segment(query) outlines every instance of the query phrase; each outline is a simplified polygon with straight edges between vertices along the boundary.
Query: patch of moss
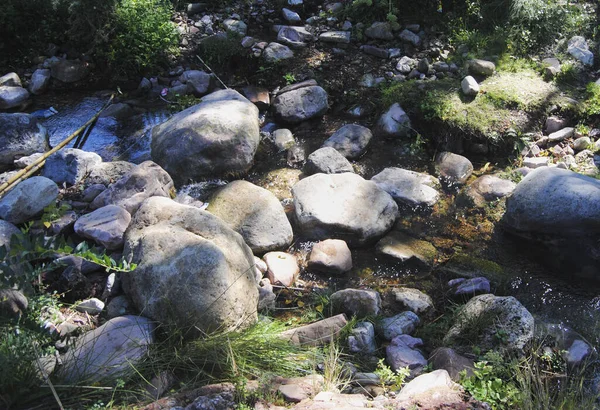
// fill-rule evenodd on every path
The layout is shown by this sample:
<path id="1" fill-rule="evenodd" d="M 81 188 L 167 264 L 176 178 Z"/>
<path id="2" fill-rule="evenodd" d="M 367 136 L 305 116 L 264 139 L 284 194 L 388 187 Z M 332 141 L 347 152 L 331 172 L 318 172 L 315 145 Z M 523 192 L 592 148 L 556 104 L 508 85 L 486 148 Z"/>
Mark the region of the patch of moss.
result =
<path id="1" fill-rule="evenodd" d="M 504 276 L 505 272 L 504 268 L 492 261 L 485 259 L 462 253 L 457 253 L 448 261 L 447 266 L 451 271 L 460 272 L 461 276 L 473 277 L 478 276 L 484 276 L 490 278 L 496 278 Z"/>

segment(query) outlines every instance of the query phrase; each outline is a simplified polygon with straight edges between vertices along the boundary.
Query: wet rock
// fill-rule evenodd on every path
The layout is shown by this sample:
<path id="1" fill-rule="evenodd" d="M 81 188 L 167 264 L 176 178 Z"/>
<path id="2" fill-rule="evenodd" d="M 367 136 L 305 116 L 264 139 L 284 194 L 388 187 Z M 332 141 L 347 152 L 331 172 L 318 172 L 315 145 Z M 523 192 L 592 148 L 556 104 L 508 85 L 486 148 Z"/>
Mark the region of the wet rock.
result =
<path id="1" fill-rule="evenodd" d="M 52 64 L 51 69 L 51 76 L 60 81 L 66 83 L 71 83 L 79 81 L 87 77 L 90 71 L 88 63 L 74 60 L 60 60 Z"/>
<path id="2" fill-rule="evenodd" d="M 473 165 L 466 157 L 449 152 L 441 152 L 436 158 L 435 167 L 441 181 L 447 186 L 451 188 L 460 185 L 464 185 L 473 172 Z"/>
<path id="3" fill-rule="evenodd" d="M 133 374 L 135 366 L 145 358 L 149 347 L 153 342 L 153 336 L 154 326 L 150 320 L 140 316 L 122 316 L 111 320 L 96 329 L 86 333 L 77 339 L 73 345 L 62 358 L 63 365 L 59 371 L 59 378 L 68 383 L 84 382 L 91 383 L 107 379 L 114 379 Z"/>
<path id="4" fill-rule="evenodd" d="M 491 76 L 495 72 L 496 68 L 494 63 L 490 61 L 478 59 L 468 60 L 467 64 L 468 72 L 473 75 L 486 77 Z"/>
<path id="5" fill-rule="evenodd" d="M 408 367 L 410 371 L 411 376 L 415 376 L 421 373 L 426 365 L 427 367 L 427 361 L 422 354 L 417 348 L 422 345 L 422 340 L 406 335 L 401 335 L 392 339 L 391 343 L 386 348 L 386 359 L 391 369 L 395 372 L 403 368 Z"/>
<path id="6" fill-rule="evenodd" d="M 533 339 L 534 319 L 530 312 L 512 296 L 500 297 L 489 294 L 485 294 L 474 297 L 464 306 L 453 325 L 444 338 L 444 344 L 460 346 L 479 346 L 483 352 L 494 349 L 518 352 L 522 352 L 523 348 Z"/>
<path id="7" fill-rule="evenodd" d="M 35 118 L 27 114 L 10 114 L 0 113 L 0 171 L 5 171 L 12 167 L 15 160 L 36 153 L 42 153 L 49 150 L 48 133 L 45 127 Z"/>
<path id="8" fill-rule="evenodd" d="M 70 185 L 74 185 L 82 181 L 91 171 L 95 167 L 102 162 L 102 158 L 98 154 L 73 148 L 65 148 L 53 154 L 47 158 L 42 173 L 43 176 L 52 180 L 58 184 L 66 183 Z"/>
<path id="9" fill-rule="evenodd" d="M 270 192 L 247 181 L 239 180 L 230 183 L 221 188 L 212 195 L 207 210 L 224 221 L 234 230 L 240 234 L 254 253 L 260 254 L 270 251 L 286 248 L 291 244 L 293 237 L 292 227 L 279 200 Z"/>
<path id="10" fill-rule="evenodd" d="M 433 370 L 438 370 L 442 369 L 448 372 L 448 374 L 453 381 L 458 382 L 461 378 L 460 374 L 462 371 L 466 371 L 466 376 L 469 377 L 473 375 L 474 367 L 474 360 L 465 357 L 459 354 L 453 349 L 445 347 L 441 347 L 434 350 L 430 355 L 428 362 L 431 366 Z"/>
<path id="11" fill-rule="evenodd" d="M 351 159 L 355 159 L 363 155 L 372 137 L 371 131 L 367 128 L 363 126 L 355 124 L 347 124 L 339 129 L 329 138 L 323 144 L 324 147 L 332 147 L 339 151 L 344 157 Z"/>
<path id="12" fill-rule="evenodd" d="M 112 117 L 118 121 L 122 121 L 134 115 L 135 113 L 134 109 L 128 104 L 124 103 L 114 103 L 108 107 L 100 114 L 100 118 L 108 117 Z"/>
<path id="13" fill-rule="evenodd" d="M 23 106 L 29 97 L 29 93 L 26 89 L 21 87 L 5 86 L 0 86 L 0 110 L 14 108 Z"/>
<path id="14" fill-rule="evenodd" d="M 347 324 L 347 320 L 344 314 L 339 314 L 308 325 L 285 331 L 281 335 L 282 338 L 288 340 L 295 345 L 306 346 L 318 346 L 330 344 L 333 337 L 334 339 Z"/>
<path id="15" fill-rule="evenodd" d="M 319 34 L 319 40 L 323 42 L 338 43 L 342 43 L 346 44 L 350 43 L 351 33 L 347 31 L 330 31 Z"/>
<path id="16" fill-rule="evenodd" d="M 127 210 L 130 214 L 134 214 L 145 199 L 155 196 L 170 197 L 171 192 L 174 188 L 172 179 L 162 168 L 152 161 L 146 161 L 131 169 L 128 173 L 96 197 L 90 206 L 94 209 L 97 209 L 107 205 L 117 205 L 122 207 Z"/>
<path id="17" fill-rule="evenodd" d="M 398 103 L 394 103 L 378 120 L 373 133 L 377 136 L 385 138 L 403 138 L 412 135 L 412 129 L 410 120 L 408 116 Z"/>
<path id="18" fill-rule="evenodd" d="M 392 197 L 371 181 L 366 181 L 356 174 L 345 173 L 343 174 L 316 174 L 303 179 L 294 185 L 292 190 L 295 206 L 295 215 L 298 226 L 309 239 L 318 240 L 334 238 L 344 240 L 351 246 L 359 246 L 371 243 L 379 238 L 389 230 L 396 219 L 397 211 L 397 206 Z"/>
<path id="19" fill-rule="evenodd" d="M 308 268 L 319 271 L 336 274 L 344 273 L 352 269 L 352 255 L 345 241 L 334 239 L 328 239 L 317 243 L 312 248 L 308 262 Z"/>
<path id="20" fill-rule="evenodd" d="M 51 76 L 51 73 L 49 69 L 37 69 L 32 75 L 29 86 L 29 90 L 32 94 L 37 95 L 43 94 L 46 90 L 49 84 Z"/>
<path id="21" fill-rule="evenodd" d="M 164 168 L 171 176 L 177 184 L 183 184 L 191 180 L 199 180 L 208 176 L 214 177 L 225 175 L 244 173 L 251 167 L 260 138 L 257 107 L 234 90 L 221 90 L 203 97 L 202 102 L 175 115 L 165 122 L 153 128 L 152 135 L 151 153 L 153 160 Z"/>
<path id="22" fill-rule="evenodd" d="M 240 235 L 227 226 L 225 222 L 211 214 L 198 208 L 179 204 L 165 197 L 153 197 L 144 201 L 134 217 L 125 237 L 124 258 L 138 264 L 137 269 L 122 276 L 124 289 L 139 310 L 149 317 L 167 326 L 177 326 L 193 335 L 203 332 L 232 329 L 247 326 L 255 322 L 257 317 L 258 293 L 252 252 Z"/>
<path id="23" fill-rule="evenodd" d="M 365 35 L 370 38 L 374 39 L 387 40 L 393 40 L 394 38 L 391 27 L 390 23 L 386 22 L 375 22 L 365 30 Z"/>
<path id="24" fill-rule="evenodd" d="M 232 34 L 241 36 L 245 36 L 247 31 L 247 26 L 243 21 L 229 18 L 229 19 L 224 19 L 223 24 L 227 32 Z"/>
<path id="25" fill-rule="evenodd" d="M 273 108 L 276 116 L 285 122 L 294 123 L 298 123 L 316 117 L 324 115 L 328 108 L 328 95 L 324 89 L 311 83 L 307 83 L 307 85 L 295 88 L 282 89 L 273 102 Z"/>
<path id="26" fill-rule="evenodd" d="M 334 312 L 339 313 L 344 313 L 349 316 L 355 316 L 358 318 L 363 318 L 369 316 L 375 316 L 379 314 L 381 307 L 381 298 L 379 293 L 373 290 L 357 289 L 344 289 L 333 293 L 330 298 L 330 299 Z"/>
<path id="27" fill-rule="evenodd" d="M 96 315 L 101 313 L 104 308 L 105 304 L 100 300 L 96 298 L 92 298 L 83 301 L 77 304 L 75 308 L 78 312 L 82 312 L 91 315 Z"/>
<path id="28" fill-rule="evenodd" d="M 0 289 L 0 318 L 9 319 L 18 319 L 27 311 L 28 305 L 28 301 L 25 295 L 20 291 L 13 289 Z"/>
<path id="29" fill-rule="evenodd" d="M 274 64 L 287 59 L 294 57 L 293 51 L 288 47 L 284 45 L 275 42 L 271 42 L 264 50 L 262 54 L 266 62 L 269 63 Z"/>
<path id="30" fill-rule="evenodd" d="M 490 293 L 490 283 L 488 279 L 484 277 L 476 277 L 474 278 L 470 278 L 468 279 L 462 278 L 451 280 L 448 284 L 452 289 L 454 296 L 460 297 L 461 296 L 466 296 L 470 297 L 476 295 Z"/>
<path id="31" fill-rule="evenodd" d="M 396 302 L 405 308 L 417 314 L 424 314 L 430 311 L 433 307 L 433 302 L 430 296 L 417 289 L 401 287 L 392 291 Z"/>
<path id="32" fill-rule="evenodd" d="M 16 187 L 6 194 L 0 200 L 0 217 L 6 221 L 15 224 L 19 224 L 30 220 L 42 213 L 44 208 L 56 201 L 59 191 L 58 187 L 54 182 L 47 178 L 41 177 L 32 177 L 19 183 Z"/>
<path id="33" fill-rule="evenodd" d="M 274 144 L 279 151 L 284 151 L 290 148 L 296 144 L 296 141 L 292 133 L 289 129 L 276 129 L 272 135 Z"/>
<path id="34" fill-rule="evenodd" d="M 36 153 L 16 159 L 14 162 L 14 166 L 19 169 L 23 169 L 29 166 L 38 160 L 43 156 L 43 153 L 39 152 L 41 153 Z"/>
<path id="35" fill-rule="evenodd" d="M 420 321 L 419 317 L 412 311 L 406 311 L 391 317 L 385 318 L 380 321 L 380 332 L 386 340 L 391 340 L 400 335 L 408 335 L 414 332 Z"/>
<path id="36" fill-rule="evenodd" d="M 470 185 L 466 189 L 461 195 L 461 199 L 468 203 L 478 207 L 483 207 L 489 202 L 494 201 L 507 196 L 513 192 L 516 186 L 514 182 L 491 175 L 485 175 L 478 178 Z"/>
<path id="37" fill-rule="evenodd" d="M 421 38 L 416 34 L 409 30 L 405 29 L 400 33 L 399 38 L 403 41 L 411 44 L 415 47 L 419 47 L 421 44 Z"/>
<path id="38" fill-rule="evenodd" d="M 257 106 L 260 111 L 264 111 L 268 109 L 270 105 L 270 98 L 268 90 L 262 87 L 251 86 L 247 86 L 242 89 L 243 95 L 251 102 Z"/>
<path id="39" fill-rule="evenodd" d="M 263 259 L 267 265 L 267 277 L 272 284 L 281 285 L 288 287 L 293 285 L 300 272 L 297 259 L 295 256 L 284 252 L 268 252 L 263 257 Z"/>
<path id="40" fill-rule="evenodd" d="M 471 76 L 467 76 L 462 80 L 461 84 L 461 88 L 463 93 L 468 96 L 474 96 L 478 95 L 480 91 L 480 87 L 476 80 Z"/>
<path id="41" fill-rule="evenodd" d="M 427 174 L 419 173 L 399 168 L 390 167 L 371 178 L 379 187 L 391 195 L 394 200 L 399 204 L 413 208 L 425 208 L 432 207 L 439 199 L 439 193 L 435 188 L 439 187 L 439 181 L 435 178 Z"/>
<path id="42" fill-rule="evenodd" d="M 369 322 L 359 322 L 350 332 L 348 339 L 349 350 L 353 353 L 372 354 L 376 352 L 377 346 L 375 339 L 375 333 L 373 324 Z"/>
<path id="43" fill-rule="evenodd" d="M 305 161 L 306 157 L 305 149 L 301 146 L 296 144 L 288 149 L 287 154 L 287 163 L 289 167 L 302 167 Z"/>
<path id="44" fill-rule="evenodd" d="M 393 258 L 401 263 L 408 268 L 412 268 L 425 273 L 429 273 L 433 267 L 437 255 L 437 251 L 431 243 L 417 239 L 402 232 L 398 231 L 392 231 L 378 242 L 376 246 L 376 252 L 383 255 Z"/>
<path id="45" fill-rule="evenodd" d="M 76 233 L 85 238 L 90 239 L 100 244 L 109 250 L 119 249 L 123 246 L 124 234 L 131 221 L 131 216 L 129 212 L 120 206 L 112 205 L 107 205 L 96 210 L 79 218 L 75 224 L 74 228 Z"/>
<path id="46" fill-rule="evenodd" d="M 303 169 L 303 173 L 308 176 L 319 173 L 329 174 L 333 174 L 349 172 L 354 172 L 352 165 L 338 150 L 333 147 L 324 147 L 315 151 L 309 155 Z"/>

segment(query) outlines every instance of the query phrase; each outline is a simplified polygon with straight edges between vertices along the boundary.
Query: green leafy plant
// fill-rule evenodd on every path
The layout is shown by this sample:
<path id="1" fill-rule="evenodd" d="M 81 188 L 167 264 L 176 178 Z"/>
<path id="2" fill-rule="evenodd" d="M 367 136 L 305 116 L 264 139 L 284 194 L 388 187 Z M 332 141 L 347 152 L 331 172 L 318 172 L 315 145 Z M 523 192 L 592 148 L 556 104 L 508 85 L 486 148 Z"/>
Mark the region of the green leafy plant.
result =
<path id="1" fill-rule="evenodd" d="M 291 73 L 286 73 L 283 77 L 286 83 L 286 85 L 289 85 L 295 83 L 296 81 L 295 75 Z"/>
<path id="2" fill-rule="evenodd" d="M 406 378 L 410 375 L 410 371 L 408 367 L 401 368 L 394 372 L 390 367 L 385 364 L 385 359 L 382 358 L 378 361 L 376 370 L 373 372 L 379 377 L 382 388 L 389 390 L 399 390 L 404 383 Z"/>
<path id="3" fill-rule="evenodd" d="M 496 369 L 486 361 L 481 361 L 474 364 L 475 368 L 471 377 L 466 377 L 466 371 L 461 372 L 461 377 L 460 384 L 476 399 L 489 403 L 493 409 L 507 409 L 519 403 L 520 399 L 520 393 L 513 381 L 503 379 Z"/>

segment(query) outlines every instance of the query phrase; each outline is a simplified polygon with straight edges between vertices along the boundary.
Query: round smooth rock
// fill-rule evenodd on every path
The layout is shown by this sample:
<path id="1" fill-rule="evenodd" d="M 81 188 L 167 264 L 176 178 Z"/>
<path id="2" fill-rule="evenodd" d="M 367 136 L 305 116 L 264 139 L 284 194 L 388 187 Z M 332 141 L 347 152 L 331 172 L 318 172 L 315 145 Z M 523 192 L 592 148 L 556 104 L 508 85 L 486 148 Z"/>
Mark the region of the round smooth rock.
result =
<path id="1" fill-rule="evenodd" d="M 352 269 L 352 259 L 351 252 L 344 240 L 328 239 L 317 243 L 312 248 L 308 262 L 308 268 L 328 273 L 338 274 L 346 272 Z"/>

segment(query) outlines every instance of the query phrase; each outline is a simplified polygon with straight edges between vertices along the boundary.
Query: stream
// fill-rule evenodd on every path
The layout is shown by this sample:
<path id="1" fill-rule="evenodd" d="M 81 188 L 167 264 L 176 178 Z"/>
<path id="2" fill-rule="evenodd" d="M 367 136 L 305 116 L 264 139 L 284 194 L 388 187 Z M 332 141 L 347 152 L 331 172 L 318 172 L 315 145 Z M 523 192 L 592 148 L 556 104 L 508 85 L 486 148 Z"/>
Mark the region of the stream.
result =
<path id="1" fill-rule="evenodd" d="M 596 347 L 600 344 L 600 286 L 584 279 L 574 279 L 569 272 L 554 272 L 543 264 L 543 256 L 537 256 L 528 245 L 509 238 L 481 215 L 465 215 L 463 210 L 446 206 L 437 208 L 429 215 L 406 213 L 398 223 L 432 243 L 446 255 L 452 254 L 456 248 L 469 249 L 505 268 L 505 273 L 495 290 L 500 294 L 515 296 L 538 319 L 555 325 L 557 329 L 570 328 Z M 122 160 L 139 163 L 150 158 L 151 129 L 172 115 L 165 106 L 141 112 L 121 123 L 112 118 L 100 118 L 83 149 L 98 153 L 105 161 Z M 374 254 L 373 248 L 353 250 L 354 267 L 344 278 L 328 278 L 304 271 L 299 278 L 306 283 L 310 282 L 316 286 L 335 288 L 367 286 L 375 288 L 398 284 L 415 286 L 433 293 L 450 278 L 442 269 L 436 269 L 428 278 L 399 268 L 395 263 Z M 59 113 L 42 120 L 50 134 L 53 147 L 83 124 L 104 105 L 108 97 L 101 95 L 92 96 L 71 93 L 66 95 L 37 97 L 32 111 L 54 107 Z M 374 139 L 367 154 L 353 163 L 358 173 L 367 179 L 390 165 L 421 171 L 427 171 L 432 158 L 415 155 L 408 146 Z M 255 165 L 246 179 L 260 186 L 270 188 L 280 183 L 286 188 L 284 177 L 265 177 L 277 169 L 281 176 L 289 172 L 285 154 L 262 148 L 269 141 L 262 141 L 255 160 Z M 352 120 L 327 115 L 322 121 L 304 123 L 292 130 L 299 144 L 309 153 L 320 146 L 324 140 L 340 126 Z M 183 187 L 179 190 L 205 201 L 211 191 L 226 182 L 215 180 Z M 291 249 L 303 262 L 312 244 L 298 237 Z M 451 204 L 453 197 L 447 194 L 446 201 Z M 484 165 L 474 161 L 475 169 Z M 290 199 L 281 198 L 285 205 Z"/>

